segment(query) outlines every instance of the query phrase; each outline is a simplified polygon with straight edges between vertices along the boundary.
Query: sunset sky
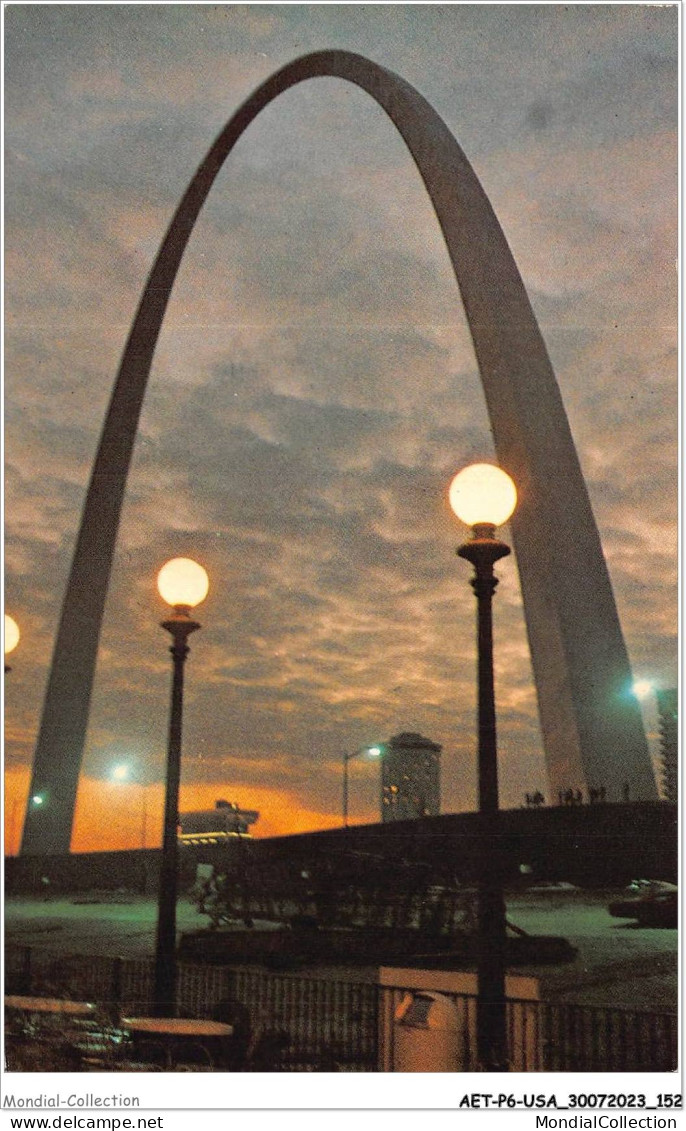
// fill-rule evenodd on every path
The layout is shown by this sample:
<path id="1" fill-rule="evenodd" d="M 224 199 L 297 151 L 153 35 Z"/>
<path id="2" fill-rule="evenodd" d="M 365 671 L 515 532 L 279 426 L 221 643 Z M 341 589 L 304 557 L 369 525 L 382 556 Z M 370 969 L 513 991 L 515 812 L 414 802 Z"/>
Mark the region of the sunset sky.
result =
<path id="1" fill-rule="evenodd" d="M 443 744 L 443 811 L 473 809 L 476 789 L 474 603 L 467 566 L 453 552 L 466 533 L 447 509 L 447 483 L 464 463 L 493 458 L 490 430 L 466 322 L 442 237 L 418 174 L 391 123 L 367 95 L 338 79 L 316 79 L 285 93 L 249 127 L 219 177 L 185 255 L 157 350 L 130 476 L 101 642 L 73 849 L 139 844 L 143 783 L 147 783 L 148 844 L 159 838 L 171 662 L 155 574 L 170 556 L 195 556 L 211 576 L 187 667 L 182 808 L 208 804 L 221 797 L 261 811 L 256 836 L 339 824 L 343 753 L 410 729 Z M 16 845 L 56 629 L 90 469 L 120 356 L 145 279 L 172 212 L 201 158 L 233 110 L 276 68 L 309 51 L 330 47 L 354 50 L 404 76 L 437 109 L 461 144 L 490 197 L 520 268 L 558 377 L 598 523 L 634 672 L 664 687 L 676 686 L 677 5 L 6 5 L 5 596 L 22 634 L 6 687 L 6 824 L 10 851 Z M 518 806 L 527 790 L 547 787 L 516 567 L 514 557 L 501 563 L 494 616 L 502 805 Z M 357 758 L 351 765 L 350 811 L 356 821 L 378 817 L 378 768 Z M 111 768 L 130 763 L 132 783 L 111 783 Z M 649 699 L 644 714 L 654 751 L 656 715 Z"/>

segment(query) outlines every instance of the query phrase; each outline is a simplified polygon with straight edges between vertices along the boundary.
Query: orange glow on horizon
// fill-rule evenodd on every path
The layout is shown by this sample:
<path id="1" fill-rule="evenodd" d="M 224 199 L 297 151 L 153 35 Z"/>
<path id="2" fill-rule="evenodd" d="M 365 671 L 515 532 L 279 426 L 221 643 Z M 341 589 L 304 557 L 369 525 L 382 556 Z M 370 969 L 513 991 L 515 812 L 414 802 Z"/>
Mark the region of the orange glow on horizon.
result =
<path id="1" fill-rule="evenodd" d="M 162 783 L 145 786 L 135 782 L 116 782 L 85 777 L 81 779 L 78 792 L 71 852 L 83 852 L 141 848 L 143 826 L 143 795 L 145 790 L 145 847 L 160 847 L 164 793 Z M 256 839 L 314 831 L 338 827 L 342 824 L 341 813 L 302 807 L 293 791 L 283 789 L 222 783 L 223 784 L 181 785 L 180 811 L 213 808 L 217 798 L 224 797 L 248 809 L 257 809 L 261 816 L 252 830 Z M 5 854 L 16 855 L 19 846 L 30 782 L 29 768 L 5 771 Z M 369 823 L 379 819 L 376 813 L 370 810 L 355 816 L 355 823 Z"/>
<path id="2" fill-rule="evenodd" d="M 30 773 L 28 768 L 23 767 L 15 770 L 5 770 L 4 781 L 4 849 L 5 855 L 14 855 L 18 853 L 30 783 Z"/>

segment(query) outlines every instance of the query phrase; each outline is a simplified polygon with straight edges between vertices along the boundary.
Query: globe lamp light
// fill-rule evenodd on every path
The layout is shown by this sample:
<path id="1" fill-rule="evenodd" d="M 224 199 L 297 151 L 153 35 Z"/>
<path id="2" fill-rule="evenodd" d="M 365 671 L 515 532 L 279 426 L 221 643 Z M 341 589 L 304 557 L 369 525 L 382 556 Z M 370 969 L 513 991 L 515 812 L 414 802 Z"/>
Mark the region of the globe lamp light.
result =
<path id="1" fill-rule="evenodd" d="M 456 516 L 467 526 L 488 525 L 496 527 L 506 522 L 514 511 L 517 500 L 516 488 L 510 476 L 500 468 L 491 464 L 474 464 L 465 468 L 454 477 L 449 487 L 449 502 Z"/>
<path id="2" fill-rule="evenodd" d="M 190 609 L 201 603 L 207 595 L 209 587 L 208 575 L 202 566 L 189 558 L 176 558 L 167 562 L 161 569 L 158 576 L 158 590 L 163 599 L 170 605 L 176 608 Z"/>
<path id="3" fill-rule="evenodd" d="M 118 764 L 113 767 L 111 771 L 111 778 L 116 781 L 123 781 L 128 780 L 130 773 L 129 766 L 125 764 Z"/>
<path id="4" fill-rule="evenodd" d="M 9 615 L 5 613 L 4 622 L 4 651 L 5 655 L 11 653 L 16 647 L 20 638 L 20 632 L 16 621 Z"/>

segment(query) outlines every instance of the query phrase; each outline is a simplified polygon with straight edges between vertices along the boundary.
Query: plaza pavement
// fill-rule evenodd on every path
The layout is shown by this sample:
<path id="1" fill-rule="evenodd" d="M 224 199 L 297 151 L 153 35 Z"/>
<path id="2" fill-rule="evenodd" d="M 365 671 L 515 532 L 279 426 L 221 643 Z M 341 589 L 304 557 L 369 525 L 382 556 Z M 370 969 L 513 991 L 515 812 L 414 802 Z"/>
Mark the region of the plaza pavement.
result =
<path id="1" fill-rule="evenodd" d="M 508 919 L 529 933 L 565 936 L 579 952 L 573 962 L 558 966 L 517 967 L 517 972 L 541 978 L 541 995 L 544 999 L 643 1009 L 677 1010 L 678 955 L 677 930 L 639 927 L 608 915 L 607 904 L 618 892 L 551 891 L 519 894 L 507 899 Z M 54 958 L 70 954 L 98 954 L 140 958 L 153 953 L 157 903 L 150 898 L 124 893 L 94 893 L 70 897 L 8 898 L 5 903 L 5 937 L 7 944 L 36 946 Z M 298 972 L 362 981 L 376 981 L 376 969 L 365 967 L 298 969 Z M 193 931 L 207 926 L 208 921 L 185 896 L 178 903 L 177 922 L 179 931 Z"/>

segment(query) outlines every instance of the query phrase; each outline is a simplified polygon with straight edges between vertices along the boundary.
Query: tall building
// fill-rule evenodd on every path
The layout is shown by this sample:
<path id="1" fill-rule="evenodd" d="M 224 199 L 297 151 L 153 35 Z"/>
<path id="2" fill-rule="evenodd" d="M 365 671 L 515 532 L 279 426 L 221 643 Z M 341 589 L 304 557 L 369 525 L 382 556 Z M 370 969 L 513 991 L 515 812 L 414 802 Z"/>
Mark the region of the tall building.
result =
<path id="1" fill-rule="evenodd" d="M 661 770 L 661 789 L 662 795 L 665 800 L 676 802 L 678 798 L 678 689 L 656 690 L 661 738 L 660 754 Z"/>
<path id="2" fill-rule="evenodd" d="M 385 746 L 381 766 L 381 814 L 382 822 L 398 821 L 440 814 L 440 755 L 442 747 L 417 733 L 405 732 L 392 738 Z"/>

